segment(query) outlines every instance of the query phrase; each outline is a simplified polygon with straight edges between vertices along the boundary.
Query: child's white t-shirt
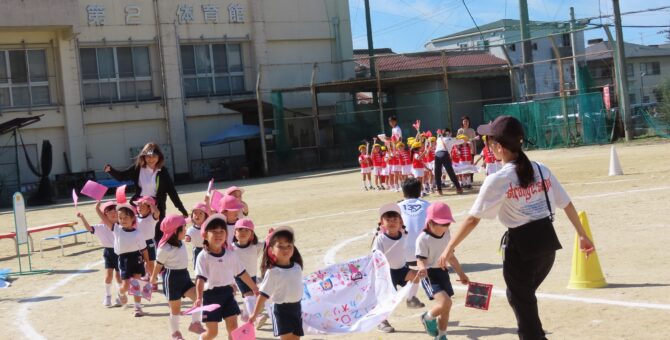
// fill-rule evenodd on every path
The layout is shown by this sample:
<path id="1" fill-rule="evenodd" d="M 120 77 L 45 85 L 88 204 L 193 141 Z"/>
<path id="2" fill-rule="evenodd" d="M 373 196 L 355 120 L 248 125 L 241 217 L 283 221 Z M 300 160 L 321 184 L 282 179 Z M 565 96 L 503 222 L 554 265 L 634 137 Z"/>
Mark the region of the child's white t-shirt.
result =
<path id="1" fill-rule="evenodd" d="M 403 268 L 406 264 L 405 252 L 406 252 L 407 235 L 400 231 L 398 236 L 394 238 L 383 232 L 378 233 L 374 239 L 372 249 L 382 252 L 388 260 L 390 268 L 395 269 Z"/>
<path id="2" fill-rule="evenodd" d="M 258 259 L 262 252 L 264 247 L 262 243 L 253 244 L 249 243 L 245 246 L 241 246 L 235 242 L 233 244 L 233 249 L 235 253 L 238 257 L 242 263 L 243 267 L 252 277 L 257 276 L 258 270 Z"/>
<path id="3" fill-rule="evenodd" d="M 406 262 L 411 262 L 416 261 L 415 250 L 416 239 L 425 226 L 427 209 L 430 205 L 429 202 L 419 198 L 410 198 L 397 203 L 401 211 L 401 216 L 407 231 L 407 241 L 405 249 L 405 258 Z"/>
<path id="4" fill-rule="evenodd" d="M 154 215 L 150 213 L 150 214 L 143 218 L 138 215 L 137 220 L 137 228 L 142 234 L 145 240 L 154 239 L 155 235 L 155 228 L 157 221 L 153 216 Z"/>
<path id="5" fill-rule="evenodd" d="M 106 224 L 95 224 L 91 225 L 92 229 L 93 229 L 91 233 L 97 236 L 99 240 L 102 247 L 107 248 L 114 248 L 114 235 L 112 231 Z"/>
<path id="6" fill-rule="evenodd" d="M 241 262 L 235 253 L 224 248 L 222 255 L 214 255 L 206 251 L 200 252 L 196 260 L 196 276 L 205 280 L 205 291 L 217 287 L 222 287 L 235 284 L 234 278 L 239 276 L 245 272 Z"/>
<path id="7" fill-rule="evenodd" d="M 182 243 L 182 247 L 175 247 L 167 243 L 157 249 L 156 261 L 163 265 L 166 269 L 175 270 L 186 269 L 188 266 L 188 251 L 186 246 Z"/>
<path id="8" fill-rule="evenodd" d="M 440 268 L 438 261 L 442 253 L 447 246 L 451 238 L 449 230 L 448 230 L 440 237 L 428 231 L 422 231 L 416 241 L 416 258 L 425 259 L 427 268 Z"/>
<path id="9" fill-rule="evenodd" d="M 117 255 L 138 251 L 146 248 L 146 242 L 143 236 L 137 228 L 130 231 L 123 230 L 123 228 L 117 222 L 113 227 L 114 241 L 114 250 Z"/>
<path id="10" fill-rule="evenodd" d="M 515 170 L 515 163 L 508 163 L 495 173 L 486 177 L 475 201 L 469 212 L 470 215 L 478 218 L 491 219 L 497 217 L 505 227 L 512 228 L 546 217 L 550 215 L 539 172 L 537 166 L 540 166 L 545 181 L 552 212 L 558 207 L 564 209 L 571 201 L 566 191 L 547 167 L 540 163 L 532 162 L 535 177 L 534 182 L 528 188 L 521 188 Z"/>
<path id="11" fill-rule="evenodd" d="M 260 292 L 265 296 L 271 298 L 273 302 L 278 304 L 285 303 L 293 303 L 301 301 L 303 294 L 302 269 L 299 264 L 294 263 L 287 267 L 275 266 L 267 270 L 262 282 L 259 287 Z"/>
<path id="12" fill-rule="evenodd" d="M 231 223 L 233 224 L 227 224 L 227 246 L 232 248 L 234 235 L 235 229 L 235 223 Z"/>
<path id="13" fill-rule="evenodd" d="M 186 235 L 190 237 L 190 243 L 195 247 L 202 248 L 204 239 L 203 239 L 200 228 L 195 228 L 195 224 L 187 229 L 187 231 Z"/>

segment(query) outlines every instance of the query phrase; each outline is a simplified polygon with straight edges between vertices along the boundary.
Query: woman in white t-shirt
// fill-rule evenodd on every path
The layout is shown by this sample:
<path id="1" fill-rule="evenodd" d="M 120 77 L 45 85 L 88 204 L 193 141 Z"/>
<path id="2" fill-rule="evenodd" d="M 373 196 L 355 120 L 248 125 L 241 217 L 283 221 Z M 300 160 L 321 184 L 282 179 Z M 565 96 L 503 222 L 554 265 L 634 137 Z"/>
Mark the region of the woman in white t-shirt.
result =
<path id="1" fill-rule="evenodd" d="M 574 206 L 565 190 L 547 167 L 529 160 L 522 149 L 524 133 L 521 123 L 511 116 L 500 116 L 490 124 L 480 126 L 476 131 L 481 135 L 486 135 L 488 146 L 503 165 L 502 169 L 486 178 L 468 216 L 455 233 L 440 258 L 440 266 L 445 267 L 454 250 L 478 224 L 481 218 L 492 219 L 497 216 L 500 221 L 508 230 L 504 235 L 500 246 L 504 248 L 503 274 L 507 287 L 507 297 L 517 319 L 519 337 L 525 339 L 546 339 L 540 320 L 535 292 L 550 271 L 555 259 L 555 250 L 562 248 L 552 225 L 554 210 L 557 205 L 564 210 L 579 236 L 581 250 L 588 255 L 594 251 L 594 246 L 583 229 Z"/>

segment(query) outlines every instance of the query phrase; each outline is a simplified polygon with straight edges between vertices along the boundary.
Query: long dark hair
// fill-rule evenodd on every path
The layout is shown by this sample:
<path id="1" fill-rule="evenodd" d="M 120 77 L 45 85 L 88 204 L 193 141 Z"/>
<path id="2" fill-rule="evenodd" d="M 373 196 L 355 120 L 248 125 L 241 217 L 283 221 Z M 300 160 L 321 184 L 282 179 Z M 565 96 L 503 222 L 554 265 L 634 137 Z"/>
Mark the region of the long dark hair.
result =
<path id="1" fill-rule="evenodd" d="M 182 241 L 181 241 L 178 239 L 179 235 L 182 231 L 184 227 L 185 226 L 179 226 L 171 236 L 166 242 L 166 243 L 172 245 L 170 246 L 176 247 L 178 248 L 182 246 Z"/>
<path id="2" fill-rule="evenodd" d="M 519 185 L 523 188 L 529 187 L 534 181 L 534 172 L 532 164 L 527 156 L 522 149 L 522 143 L 524 136 L 489 136 L 488 139 L 496 142 L 509 151 L 517 155 L 515 162 L 515 171 L 519 180 Z"/>
<path id="3" fill-rule="evenodd" d="M 210 229 L 214 228 L 219 227 L 223 228 L 226 232 L 226 237 L 227 239 L 228 228 L 227 230 L 227 225 L 226 221 L 220 218 L 214 218 L 209 222 L 205 228 L 205 232 Z M 209 251 L 209 245 L 207 240 L 206 237 L 203 241 L 203 248 L 207 251 Z M 222 248 L 226 249 L 227 245 L 227 243 L 225 240 Z"/>
<path id="4" fill-rule="evenodd" d="M 301 255 L 297 248 L 294 244 L 294 236 L 290 231 L 285 230 L 281 230 L 272 234 L 272 235 L 266 245 L 266 248 L 264 249 L 261 264 L 261 275 L 265 275 L 266 271 L 276 265 L 275 261 L 270 258 L 268 254 L 269 249 L 276 244 L 278 240 L 282 238 L 286 239 L 288 243 L 290 243 L 294 245 L 294 251 L 290 261 L 298 264 L 302 269 L 303 265 L 303 260 Z"/>

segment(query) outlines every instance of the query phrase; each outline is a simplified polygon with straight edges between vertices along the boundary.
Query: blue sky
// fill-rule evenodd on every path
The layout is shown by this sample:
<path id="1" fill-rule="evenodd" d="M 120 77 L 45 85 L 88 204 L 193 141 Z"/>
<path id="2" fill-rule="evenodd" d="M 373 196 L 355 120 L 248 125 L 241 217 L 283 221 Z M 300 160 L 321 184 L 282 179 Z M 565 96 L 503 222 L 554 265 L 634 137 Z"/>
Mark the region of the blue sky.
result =
<path id="1" fill-rule="evenodd" d="M 370 0 L 374 44 L 375 48 L 389 47 L 396 52 L 423 51 L 425 43 L 431 39 L 470 28 L 474 26 L 461 0 Z M 574 7 L 577 18 L 589 17 L 612 14 L 612 0 L 528 0 L 529 14 L 530 20 L 541 21 L 562 21 L 569 20 L 569 8 Z M 518 0 L 465 0 L 476 23 L 480 25 L 505 18 L 519 19 Z M 367 48 L 364 4 L 364 0 L 349 0 L 351 24 L 354 48 Z M 645 45 L 667 43 L 665 35 L 656 33 L 667 28 L 624 28 L 624 41 Z M 660 11 L 627 15 L 623 16 L 623 25 L 670 25 L 670 8 Z M 623 12 L 666 6 L 670 5 L 669 0 L 646 0 L 642 1 L 622 0 L 620 5 Z M 605 34 L 602 28 L 585 32 L 586 39 L 605 38 Z M 602 19 L 604 23 L 613 23 L 612 18 Z M 597 18 L 591 23 L 601 23 Z"/>

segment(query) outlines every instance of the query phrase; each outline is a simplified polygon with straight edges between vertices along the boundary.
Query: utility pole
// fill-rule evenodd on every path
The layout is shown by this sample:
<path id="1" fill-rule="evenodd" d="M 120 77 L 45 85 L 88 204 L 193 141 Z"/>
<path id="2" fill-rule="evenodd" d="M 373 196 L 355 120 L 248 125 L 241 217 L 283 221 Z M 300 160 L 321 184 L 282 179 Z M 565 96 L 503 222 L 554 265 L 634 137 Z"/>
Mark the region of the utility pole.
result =
<path id="1" fill-rule="evenodd" d="M 576 55 L 577 54 L 576 50 L 575 27 L 576 21 L 575 19 L 574 8 L 570 6 L 570 35 L 571 43 L 572 57 L 574 72 L 574 76 L 575 88 L 576 94 L 580 94 L 582 91 L 581 86 L 579 82 L 579 64 Z"/>
<path id="2" fill-rule="evenodd" d="M 617 53 L 618 57 L 615 61 L 615 65 L 616 73 L 619 79 L 620 86 L 619 97 L 619 102 L 620 110 L 624 124 L 625 136 L 626 141 L 631 141 L 633 137 L 633 130 L 632 121 L 630 113 L 630 105 L 628 95 L 628 86 L 627 82 L 624 43 L 622 28 L 619 0 L 612 0 L 614 15 L 614 22 L 616 34 L 616 46 L 613 46 Z"/>
<path id="3" fill-rule="evenodd" d="M 369 0 L 364 0 L 365 8 L 366 26 L 367 34 L 368 50 L 370 69 L 370 75 L 374 76 L 376 75 L 374 55 L 374 50 L 372 33 L 371 22 L 371 18 Z"/>
<path id="4" fill-rule="evenodd" d="M 519 0 L 520 16 L 520 29 L 522 41 L 522 58 L 524 74 L 525 94 L 526 100 L 533 98 L 529 94 L 536 94 L 534 71 L 534 66 L 532 63 L 533 59 L 532 54 L 532 43 L 530 39 L 530 33 L 528 25 L 529 23 L 527 0 Z"/>

